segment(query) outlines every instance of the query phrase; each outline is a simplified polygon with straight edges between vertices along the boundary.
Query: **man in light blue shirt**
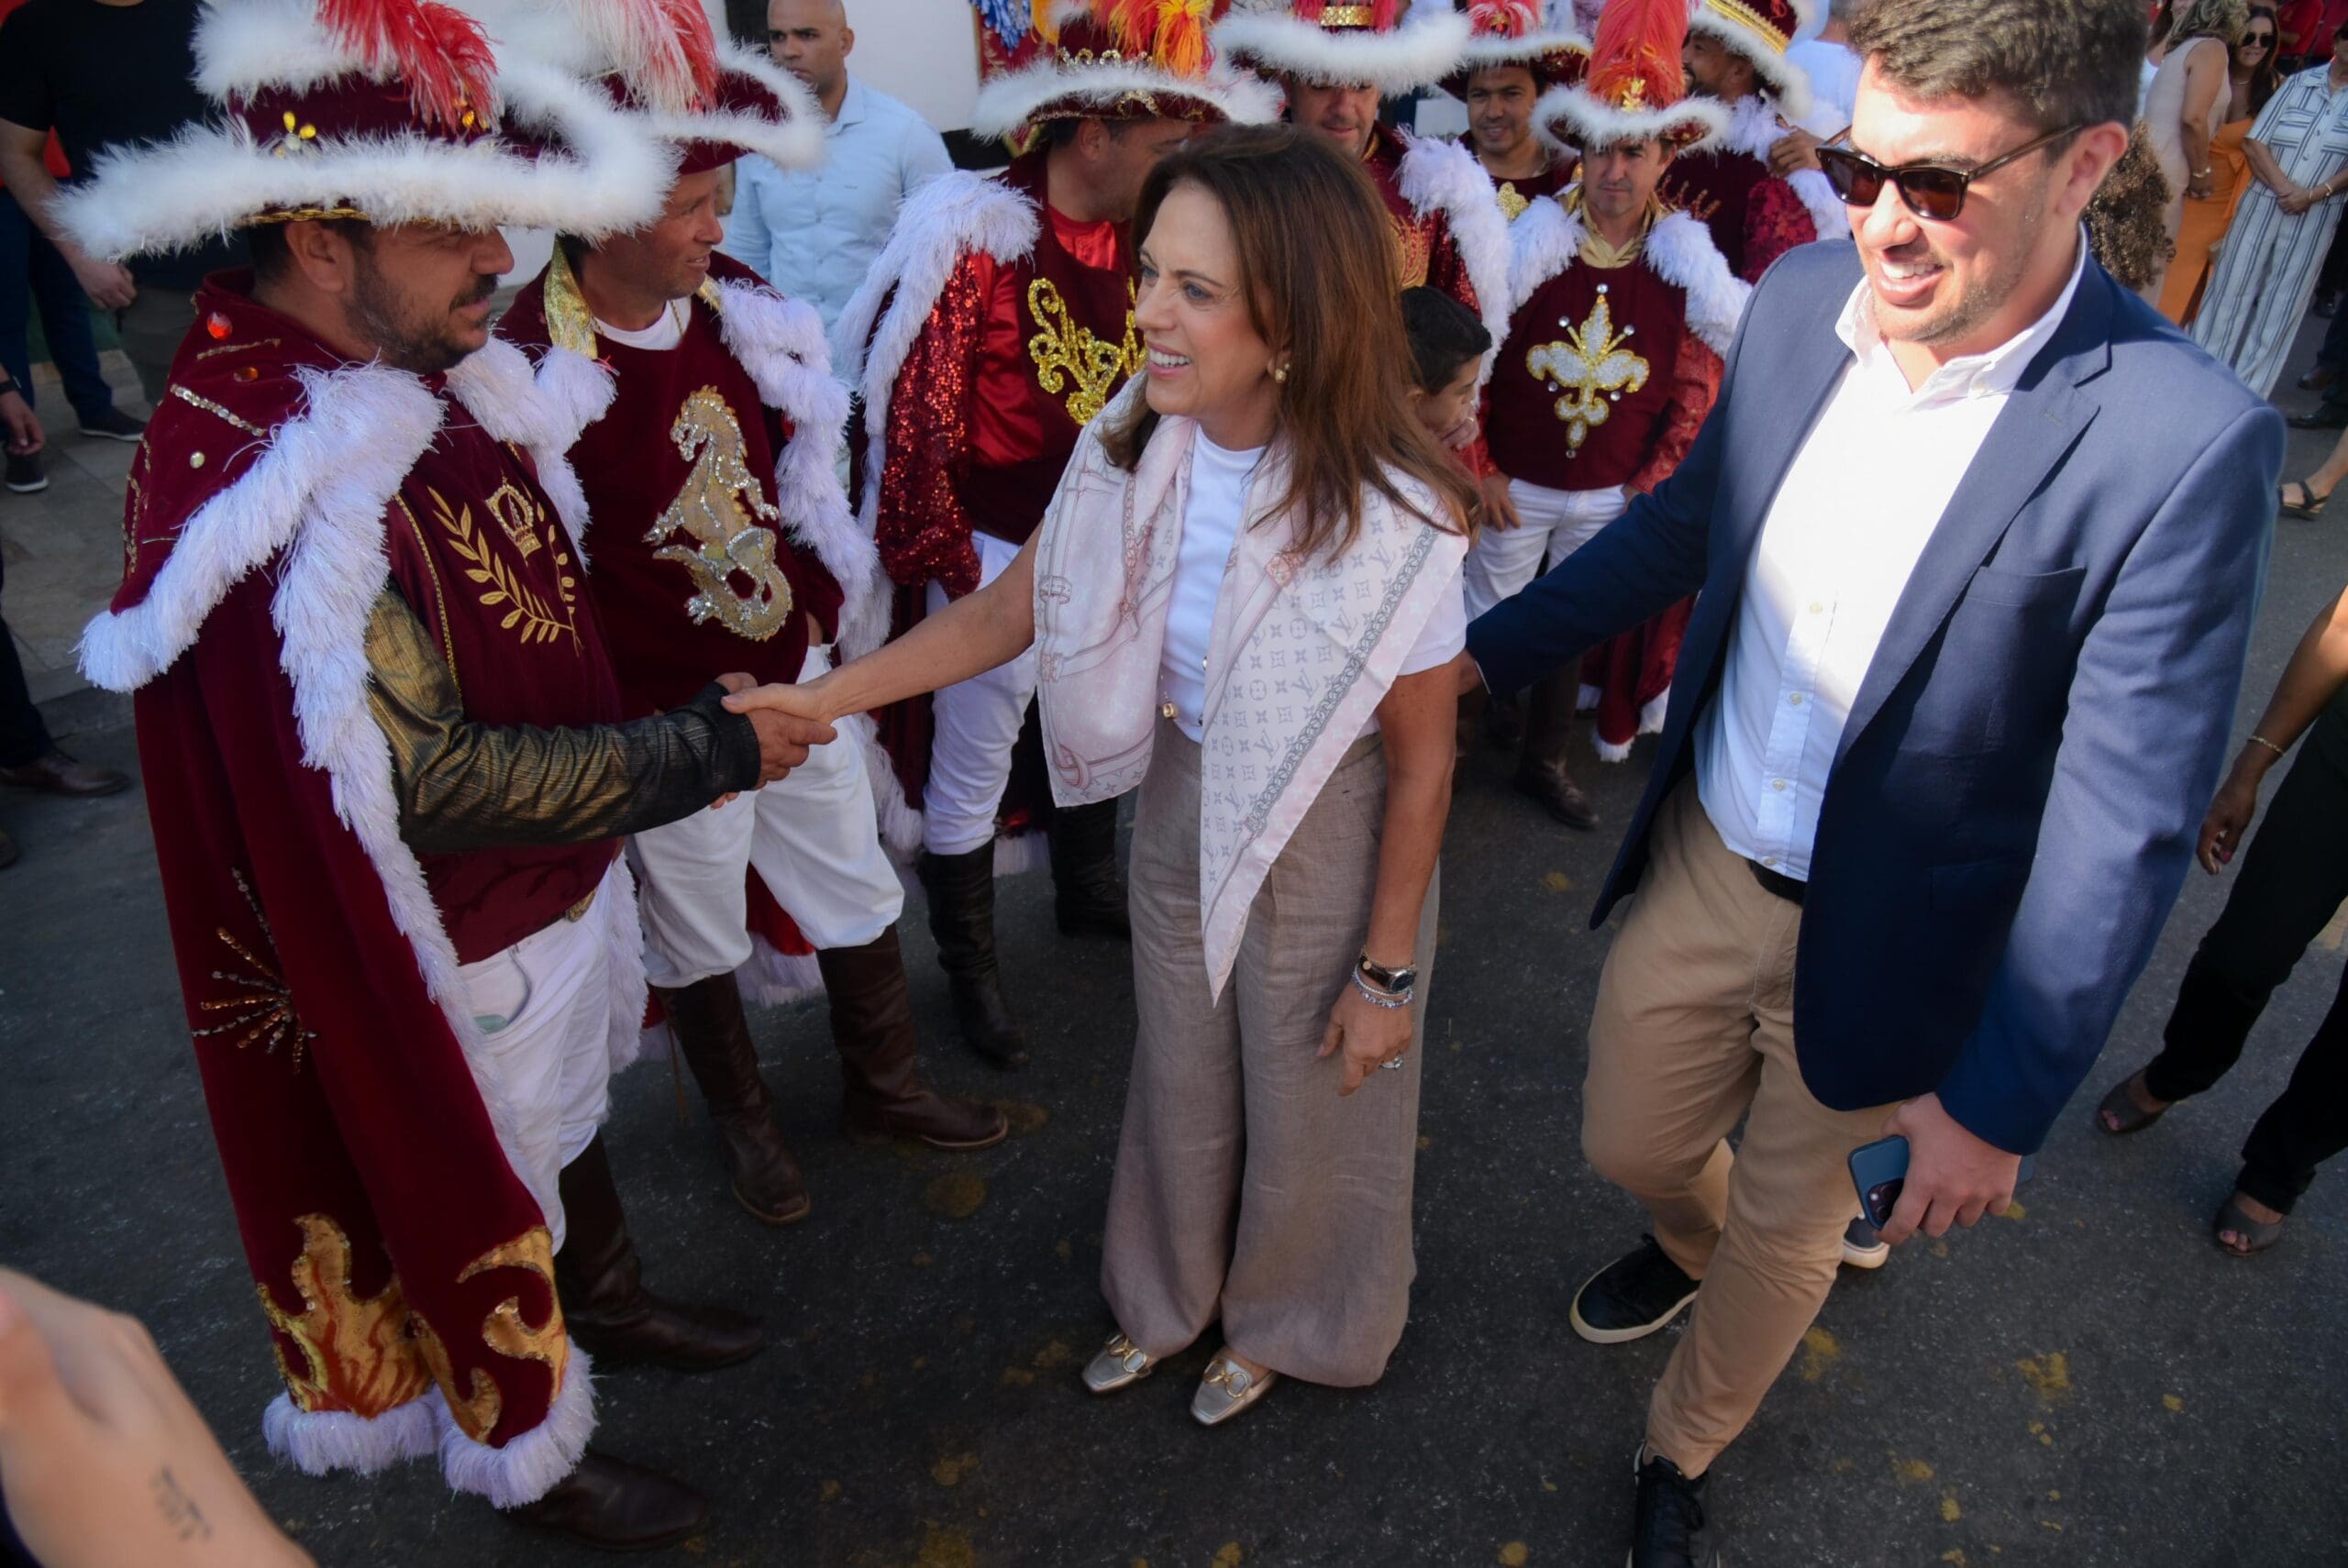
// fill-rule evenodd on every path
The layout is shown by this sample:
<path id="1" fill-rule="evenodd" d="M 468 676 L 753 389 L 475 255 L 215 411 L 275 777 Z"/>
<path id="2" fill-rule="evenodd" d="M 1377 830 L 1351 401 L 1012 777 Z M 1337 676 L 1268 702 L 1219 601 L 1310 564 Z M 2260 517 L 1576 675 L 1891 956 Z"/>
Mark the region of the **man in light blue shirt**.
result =
<path id="1" fill-rule="evenodd" d="M 772 58 L 811 90 L 830 120 L 825 162 L 812 171 L 784 171 L 761 155 L 745 155 L 737 164 L 737 193 L 722 250 L 757 271 L 781 292 L 815 305 L 828 333 L 889 236 L 903 198 L 920 184 L 952 167 L 943 139 L 913 108 L 851 78 L 845 64 L 855 39 L 841 0 L 769 0 L 768 23 Z"/>

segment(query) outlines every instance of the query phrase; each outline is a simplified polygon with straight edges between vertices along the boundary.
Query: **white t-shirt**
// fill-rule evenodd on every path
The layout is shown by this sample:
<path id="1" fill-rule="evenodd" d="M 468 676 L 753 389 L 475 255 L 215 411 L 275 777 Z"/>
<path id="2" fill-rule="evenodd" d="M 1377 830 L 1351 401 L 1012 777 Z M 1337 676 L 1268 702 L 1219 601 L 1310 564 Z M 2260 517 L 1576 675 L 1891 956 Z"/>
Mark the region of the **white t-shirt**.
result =
<path id="1" fill-rule="evenodd" d="M 670 301 L 652 324 L 642 329 L 621 329 L 599 318 L 594 321 L 596 334 L 621 345 L 643 350 L 664 351 L 677 347 L 682 340 L 690 310 L 690 301 Z"/>
<path id="2" fill-rule="evenodd" d="M 1207 655 L 1215 608 L 1246 509 L 1249 484 L 1265 447 L 1235 451 L 1220 447 L 1202 435 L 1194 436 L 1187 506 L 1161 659 L 1162 700 L 1174 705 L 1174 720 L 1191 740 L 1202 741 Z M 1398 671 L 1398 677 L 1419 673 L 1451 661 L 1465 646 L 1467 619 L 1462 581 L 1456 576 Z M 1374 716 L 1362 734 L 1372 734 L 1378 727 Z"/>

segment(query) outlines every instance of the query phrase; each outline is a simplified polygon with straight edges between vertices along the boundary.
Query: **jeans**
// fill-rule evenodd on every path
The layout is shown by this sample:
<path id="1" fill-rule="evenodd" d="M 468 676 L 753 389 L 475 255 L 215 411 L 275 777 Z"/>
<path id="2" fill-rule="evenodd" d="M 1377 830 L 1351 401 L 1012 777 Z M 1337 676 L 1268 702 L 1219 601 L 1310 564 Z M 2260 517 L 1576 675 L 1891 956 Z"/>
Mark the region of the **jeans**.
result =
<path id="1" fill-rule="evenodd" d="M 82 421 L 99 419 L 113 408 L 113 394 L 101 371 L 85 295 L 69 263 L 7 192 L 0 188 L 0 362 L 30 403 L 33 398 L 28 337 L 28 310 L 37 304 L 50 354 L 59 370 L 69 402 Z"/>
<path id="2" fill-rule="evenodd" d="M 2348 699 L 2336 699 L 2310 733 L 2246 850 L 2227 903 L 2191 961 L 2166 1027 L 2164 1050 L 2144 1070 L 2146 1088 L 2158 1100 L 2177 1100 L 2210 1088 L 2235 1064 L 2270 996 L 2348 894 Z M 2348 983 L 2308 1043 L 2284 1093 L 2259 1118 L 2243 1147 L 2239 1191 L 2278 1211 L 2288 1212 L 2322 1162 L 2348 1145 Z"/>

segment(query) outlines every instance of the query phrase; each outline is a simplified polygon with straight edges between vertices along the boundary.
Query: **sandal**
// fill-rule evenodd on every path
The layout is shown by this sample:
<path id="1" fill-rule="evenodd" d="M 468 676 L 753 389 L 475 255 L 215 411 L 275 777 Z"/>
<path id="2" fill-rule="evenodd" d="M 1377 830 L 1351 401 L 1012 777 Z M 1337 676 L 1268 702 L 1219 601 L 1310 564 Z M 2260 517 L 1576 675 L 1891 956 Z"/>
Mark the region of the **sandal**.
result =
<path id="1" fill-rule="evenodd" d="M 2141 1071 L 2118 1083 L 2099 1102 L 2095 1116 L 2097 1128 L 2109 1134 L 2123 1135 L 2139 1132 L 2150 1126 L 2173 1108 L 2175 1102 L 2155 1110 L 2146 1110 L 2140 1103 L 2132 1090 L 2141 1085 L 2143 1075 Z"/>
<path id="2" fill-rule="evenodd" d="M 2279 509 L 2283 513 L 2305 520 L 2312 521 L 2320 518 L 2331 491 L 2317 492 L 2304 480 L 2286 481 L 2277 491 Z M 2298 490 L 2302 499 L 2298 502 L 2291 501 L 2289 492 L 2294 487 Z"/>
<path id="3" fill-rule="evenodd" d="M 2272 1248 L 2281 1240 L 2285 1227 L 2282 1221 L 2269 1223 L 2254 1219 L 2241 1206 L 2241 1193 L 2235 1193 L 2222 1205 L 2214 1221 L 2212 1234 L 2219 1248 L 2232 1256 L 2247 1257 Z M 2229 1233 L 2239 1239 L 2236 1242 L 2226 1240 Z"/>

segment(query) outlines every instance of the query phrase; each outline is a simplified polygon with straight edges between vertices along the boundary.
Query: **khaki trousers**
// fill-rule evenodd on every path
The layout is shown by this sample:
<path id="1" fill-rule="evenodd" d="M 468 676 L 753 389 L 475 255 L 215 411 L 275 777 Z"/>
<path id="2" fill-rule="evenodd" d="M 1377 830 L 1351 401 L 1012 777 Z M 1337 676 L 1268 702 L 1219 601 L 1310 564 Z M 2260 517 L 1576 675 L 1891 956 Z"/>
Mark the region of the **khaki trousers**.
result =
<path id="1" fill-rule="evenodd" d="M 1845 1165 L 1849 1151 L 1879 1136 L 1890 1106 L 1844 1112 L 1826 1109 L 1804 1087 L 1795 1055 L 1793 977 L 1801 909 L 1765 890 L 1710 823 L 1691 780 L 1675 791 L 1656 816 L 1649 867 L 1603 967 L 1591 1026 L 1582 1145 L 1596 1170 L 1647 1204 L 1658 1243 L 1700 1286 L 1689 1325 L 1650 1400 L 1647 1444 L 1695 1476 L 1743 1430 L 1814 1319 L 1835 1277 L 1843 1230 L 1858 1209 Z M 1733 1156 L 1725 1140 L 1741 1118 L 1746 1132 Z"/>
<path id="2" fill-rule="evenodd" d="M 1400 1070 L 1372 1070 L 1357 1094 L 1340 1099 L 1341 1060 L 1317 1058 L 1330 1012 L 1360 952 L 1370 915 L 1386 794 L 1384 756 L 1373 736 L 1348 752 L 1281 853 L 1256 898 L 1234 972 L 1219 1001 L 1210 1001 L 1199 908 L 1200 745 L 1165 721 L 1140 794 L 1128 877 L 1139 1029 L 1104 1233 L 1103 1292 L 1122 1331 L 1153 1358 L 1179 1353 L 1221 1317 L 1225 1343 L 1248 1359 L 1303 1380 L 1341 1386 L 1376 1383 L 1402 1331 L 1415 1268 L 1411 1225 L 1423 1023 L 1439 889 L 1429 887 L 1418 942 L 1417 1033 Z"/>

